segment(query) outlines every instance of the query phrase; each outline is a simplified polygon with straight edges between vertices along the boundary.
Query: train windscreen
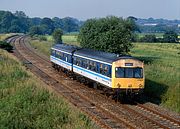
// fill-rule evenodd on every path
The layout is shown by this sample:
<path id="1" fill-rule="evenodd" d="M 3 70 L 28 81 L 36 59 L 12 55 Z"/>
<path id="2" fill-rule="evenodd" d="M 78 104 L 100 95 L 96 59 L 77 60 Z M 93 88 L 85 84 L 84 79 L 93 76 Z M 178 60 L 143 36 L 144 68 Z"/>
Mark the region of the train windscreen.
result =
<path id="1" fill-rule="evenodd" d="M 136 68 L 129 68 L 125 67 L 127 68 L 121 67 L 116 67 L 115 74 L 116 78 L 143 78 L 143 69 L 138 67 Z"/>

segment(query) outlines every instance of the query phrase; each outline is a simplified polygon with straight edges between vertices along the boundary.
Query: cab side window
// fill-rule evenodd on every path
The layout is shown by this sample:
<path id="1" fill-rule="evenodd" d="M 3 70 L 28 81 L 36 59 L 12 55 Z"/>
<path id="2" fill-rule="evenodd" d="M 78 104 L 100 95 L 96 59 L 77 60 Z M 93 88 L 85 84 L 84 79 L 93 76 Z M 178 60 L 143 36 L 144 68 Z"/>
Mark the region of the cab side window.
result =
<path id="1" fill-rule="evenodd" d="M 51 49 L 51 55 L 54 56 L 55 56 L 55 50 Z"/>

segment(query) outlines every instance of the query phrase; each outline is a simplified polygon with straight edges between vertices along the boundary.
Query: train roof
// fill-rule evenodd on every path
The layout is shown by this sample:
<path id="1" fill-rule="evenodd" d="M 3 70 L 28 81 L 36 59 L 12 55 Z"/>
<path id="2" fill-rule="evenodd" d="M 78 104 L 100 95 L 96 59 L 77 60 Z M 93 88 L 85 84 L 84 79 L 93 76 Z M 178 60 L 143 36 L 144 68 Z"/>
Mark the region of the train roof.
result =
<path id="1" fill-rule="evenodd" d="M 80 48 L 77 47 L 72 45 L 60 44 L 55 44 L 52 48 L 59 50 L 65 51 L 66 52 L 71 53 L 76 50 Z"/>
<path id="2" fill-rule="evenodd" d="M 75 54 L 86 57 L 91 58 L 97 60 L 103 61 L 104 62 L 111 63 L 118 60 L 123 59 L 135 59 L 134 57 L 127 55 L 120 55 L 118 56 L 117 54 L 105 52 L 95 50 L 89 49 L 81 49 L 77 51 L 76 50 L 74 54 Z"/>
<path id="3" fill-rule="evenodd" d="M 131 56 L 127 55 L 120 55 L 118 56 L 117 54 L 106 52 L 99 51 L 90 49 L 82 48 L 76 46 L 63 44 L 55 44 L 52 48 L 59 50 L 60 50 L 70 53 L 74 52 L 74 54 L 81 56 L 82 56 L 93 59 L 101 61 L 108 63 L 111 63 L 118 60 L 123 59 L 134 59 L 138 60 L 137 59 Z"/>

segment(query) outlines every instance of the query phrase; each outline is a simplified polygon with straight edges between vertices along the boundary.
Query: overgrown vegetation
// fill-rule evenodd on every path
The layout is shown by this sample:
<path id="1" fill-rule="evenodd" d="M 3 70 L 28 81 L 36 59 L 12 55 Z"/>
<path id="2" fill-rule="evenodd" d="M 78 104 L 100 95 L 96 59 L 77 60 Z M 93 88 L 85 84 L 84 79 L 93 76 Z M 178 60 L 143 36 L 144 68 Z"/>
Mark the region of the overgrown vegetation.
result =
<path id="1" fill-rule="evenodd" d="M 13 128 L 45 128 L 43 129 L 50 128 L 65 128 L 69 129 L 70 128 L 96 128 L 91 122 L 88 117 L 87 117 L 80 112 L 75 109 L 70 107 L 65 100 L 54 94 L 42 87 L 43 83 L 36 78 L 31 74 L 26 71 L 16 59 L 8 54 L 4 51 L 0 49 L 0 129 Z"/>
<path id="2" fill-rule="evenodd" d="M 145 62 L 146 87 L 145 90 L 146 95 L 154 102 L 175 111 L 180 112 L 180 100 L 179 98 L 180 94 L 180 83 L 179 79 L 180 75 L 180 51 L 179 53 L 180 48 L 180 44 L 169 43 L 163 44 L 165 43 L 133 43 L 133 47 L 134 46 L 131 50 L 130 54 L 140 59 Z M 31 44 L 34 46 L 43 53 L 49 56 L 50 55 L 45 52 L 49 51 L 51 46 L 52 46 L 52 41 L 48 42 L 41 42 L 37 40 L 35 41 L 37 42 L 31 41 Z M 79 45 L 77 42 L 76 36 L 64 36 L 67 38 L 64 38 L 64 42 L 71 42 L 71 44 L 76 43 L 73 45 Z M 46 51 L 42 51 L 42 48 L 46 49 Z M 51 39 L 50 36 L 49 39 Z"/>

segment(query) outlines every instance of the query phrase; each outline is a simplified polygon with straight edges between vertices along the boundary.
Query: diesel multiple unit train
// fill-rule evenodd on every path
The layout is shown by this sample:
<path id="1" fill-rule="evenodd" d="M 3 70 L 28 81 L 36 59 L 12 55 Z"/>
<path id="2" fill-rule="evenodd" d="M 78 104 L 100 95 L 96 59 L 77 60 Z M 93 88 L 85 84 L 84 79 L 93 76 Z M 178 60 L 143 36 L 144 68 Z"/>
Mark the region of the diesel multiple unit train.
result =
<path id="1" fill-rule="evenodd" d="M 51 49 L 50 61 L 51 61 L 54 68 L 62 68 L 74 74 L 92 81 L 104 87 L 112 89 L 121 91 L 124 93 L 133 93 L 137 94 L 141 92 L 144 88 L 144 80 L 145 82 L 144 73 L 144 63 L 139 60 L 133 57 L 129 56 L 118 56 L 115 54 L 98 51 L 93 50 L 89 49 L 81 48 L 69 45 L 61 44 L 55 44 Z"/>

